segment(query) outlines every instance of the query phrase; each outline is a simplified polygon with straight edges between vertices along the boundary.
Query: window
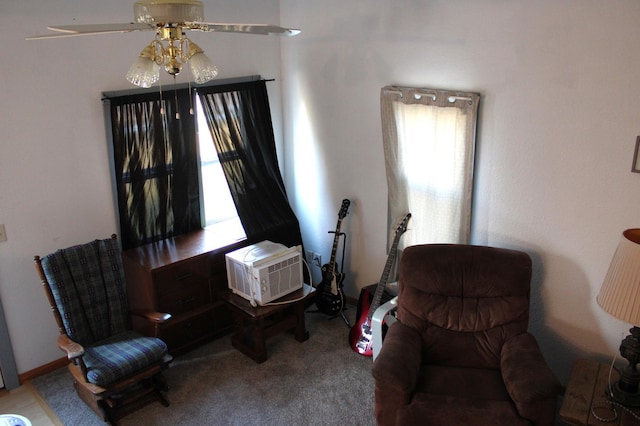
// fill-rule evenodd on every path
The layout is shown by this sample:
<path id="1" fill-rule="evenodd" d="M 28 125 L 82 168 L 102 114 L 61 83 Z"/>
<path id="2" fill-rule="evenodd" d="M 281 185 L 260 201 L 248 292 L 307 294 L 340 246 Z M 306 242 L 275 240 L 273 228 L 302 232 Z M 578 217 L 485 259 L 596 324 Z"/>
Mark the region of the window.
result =
<path id="1" fill-rule="evenodd" d="M 236 241 L 246 236 L 240 220 L 207 123 L 200 99 L 195 90 L 179 89 L 176 93 L 163 99 L 159 93 L 149 92 L 126 96 L 110 98 L 112 127 L 114 139 L 114 162 L 118 192 L 118 199 L 123 247 L 128 248 L 206 227 L 215 231 L 222 241 Z M 192 104 L 195 115 L 190 114 Z"/>
<path id="2" fill-rule="evenodd" d="M 204 220 L 204 226 L 220 232 L 228 233 L 237 238 L 245 237 L 245 233 L 241 223 L 218 155 L 205 117 L 200 98 L 196 96 L 196 118 L 201 180 L 203 198 Z"/>
<path id="3" fill-rule="evenodd" d="M 473 171 L 476 120 L 479 98 L 478 94 L 388 86 L 381 90 L 381 104 L 383 139 L 389 198 L 389 240 L 391 241 L 398 222 L 410 211 L 412 216 L 408 232 L 403 236 L 400 247 L 425 243 L 468 243 L 470 236 Z"/>
<path id="4" fill-rule="evenodd" d="M 165 99 L 159 91 L 128 91 L 104 94 L 105 107 L 111 131 L 109 135 L 113 152 L 113 180 L 123 249 L 128 249 L 200 229 L 204 226 L 214 228 L 221 241 L 234 241 L 244 236 L 251 241 L 269 240 L 291 246 L 303 244 L 298 221 L 288 202 L 277 159 L 266 82 L 257 76 L 249 76 L 194 88 L 179 84 Z"/>

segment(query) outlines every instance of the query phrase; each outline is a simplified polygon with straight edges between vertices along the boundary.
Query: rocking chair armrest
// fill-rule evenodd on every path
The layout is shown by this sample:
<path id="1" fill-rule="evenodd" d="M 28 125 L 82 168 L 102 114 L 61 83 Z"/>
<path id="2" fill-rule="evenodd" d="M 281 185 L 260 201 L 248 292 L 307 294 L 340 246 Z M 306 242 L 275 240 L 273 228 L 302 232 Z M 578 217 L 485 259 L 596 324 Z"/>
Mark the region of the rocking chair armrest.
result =
<path id="1" fill-rule="evenodd" d="M 135 316 L 142 317 L 152 322 L 156 323 L 161 324 L 169 320 L 173 316 L 168 313 L 164 313 L 148 310 L 138 309 L 130 310 L 130 314 Z"/>
<path id="2" fill-rule="evenodd" d="M 69 360 L 73 360 L 79 358 L 83 356 L 85 352 L 83 346 L 78 343 L 73 341 L 66 335 L 63 334 L 57 337 L 57 345 L 62 351 L 66 353 Z"/>
<path id="3" fill-rule="evenodd" d="M 164 324 L 172 318 L 171 314 L 167 313 L 162 313 L 150 310 L 140 309 L 134 309 L 130 311 L 132 323 L 132 329 L 141 334 L 146 336 L 161 337 L 161 330 Z"/>

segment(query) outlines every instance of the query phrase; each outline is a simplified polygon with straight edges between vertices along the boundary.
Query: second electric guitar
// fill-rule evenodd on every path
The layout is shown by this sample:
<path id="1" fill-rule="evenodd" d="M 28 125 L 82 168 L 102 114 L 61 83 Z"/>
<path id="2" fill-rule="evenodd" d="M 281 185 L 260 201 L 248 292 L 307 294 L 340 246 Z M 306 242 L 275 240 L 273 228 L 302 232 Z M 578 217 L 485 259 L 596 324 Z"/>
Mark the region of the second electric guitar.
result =
<path id="1" fill-rule="evenodd" d="M 340 314 L 344 308 L 345 296 L 342 288 L 342 284 L 344 279 L 344 274 L 337 272 L 335 263 L 338 243 L 340 235 L 340 230 L 342 221 L 347 214 L 350 204 L 350 200 L 344 198 L 339 212 L 330 261 L 329 263 L 322 266 L 323 279 L 316 289 L 315 303 L 319 311 L 327 315 L 334 316 Z"/>
<path id="2" fill-rule="evenodd" d="M 358 306 L 358 310 L 361 314 L 356 323 L 352 328 L 348 339 L 353 350 L 365 356 L 373 356 L 372 332 L 371 328 L 373 315 L 375 311 L 380 305 L 381 299 L 388 280 L 391 269 L 395 261 L 397 254 L 397 248 L 401 235 L 406 231 L 408 222 L 411 217 L 411 213 L 408 213 L 396 229 L 395 236 L 380 280 L 377 286 L 372 301 L 368 290 L 363 293 Z"/>

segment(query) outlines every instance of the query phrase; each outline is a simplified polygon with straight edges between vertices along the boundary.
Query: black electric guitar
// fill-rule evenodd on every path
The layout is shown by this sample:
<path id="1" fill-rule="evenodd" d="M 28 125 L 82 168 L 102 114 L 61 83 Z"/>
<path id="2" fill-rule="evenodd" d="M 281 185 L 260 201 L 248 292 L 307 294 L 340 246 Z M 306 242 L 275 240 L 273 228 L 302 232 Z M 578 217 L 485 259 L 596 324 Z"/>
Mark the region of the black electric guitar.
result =
<path id="1" fill-rule="evenodd" d="M 316 288 L 316 293 L 315 302 L 319 311 L 325 314 L 332 316 L 337 315 L 343 311 L 345 300 L 345 296 L 342 288 L 344 279 L 344 274 L 336 271 L 336 255 L 342 221 L 346 215 L 350 204 L 350 200 L 344 199 L 338 214 L 338 219 L 334 239 L 331 255 L 329 263 L 322 266 L 322 281 Z"/>
<path id="2" fill-rule="evenodd" d="M 396 229 L 395 236 L 381 277 L 373 297 L 371 298 L 368 289 L 362 293 L 358 303 L 358 311 L 360 315 L 350 332 L 349 339 L 350 344 L 353 350 L 365 356 L 373 356 L 372 333 L 371 327 L 373 315 L 380 304 L 389 276 L 391 270 L 397 256 L 397 248 L 401 235 L 406 231 L 408 222 L 411 217 L 411 213 L 408 213 Z"/>

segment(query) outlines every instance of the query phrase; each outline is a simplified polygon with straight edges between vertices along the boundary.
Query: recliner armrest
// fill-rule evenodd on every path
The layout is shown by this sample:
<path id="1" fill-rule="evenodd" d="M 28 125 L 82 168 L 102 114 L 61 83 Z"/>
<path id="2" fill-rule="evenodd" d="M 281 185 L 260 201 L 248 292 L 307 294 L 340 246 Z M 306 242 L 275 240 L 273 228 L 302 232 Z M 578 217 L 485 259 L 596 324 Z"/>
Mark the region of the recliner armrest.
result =
<path id="1" fill-rule="evenodd" d="M 375 412 L 377 425 L 395 425 L 397 410 L 408 405 L 415 390 L 422 359 L 422 344 L 420 334 L 414 329 L 397 321 L 389 327 L 380 352 L 373 363 L 372 374 L 375 380 Z"/>
<path id="2" fill-rule="evenodd" d="M 376 382 L 376 386 L 388 386 L 394 388 L 397 392 L 412 393 L 415 387 L 421 362 L 421 353 L 422 347 L 421 338 L 419 334 L 416 330 L 397 321 L 389 327 L 382 348 L 373 365 L 372 370 L 372 374 Z"/>
<path id="3" fill-rule="evenodd" d="M 538 408 L 541 401 L 557 398 L 563 391 L 562 386 L 547 364 L 533 335 L 529 333 L 523 333 L 507 340 L 503 346 L 501 354 L 501 369 L 504 382 L 508 392 L 516 406 L 520 415 L 526 418 L 534 420 L 534 424 L 541 424 L 536 420 L 540 413 Z"/>

